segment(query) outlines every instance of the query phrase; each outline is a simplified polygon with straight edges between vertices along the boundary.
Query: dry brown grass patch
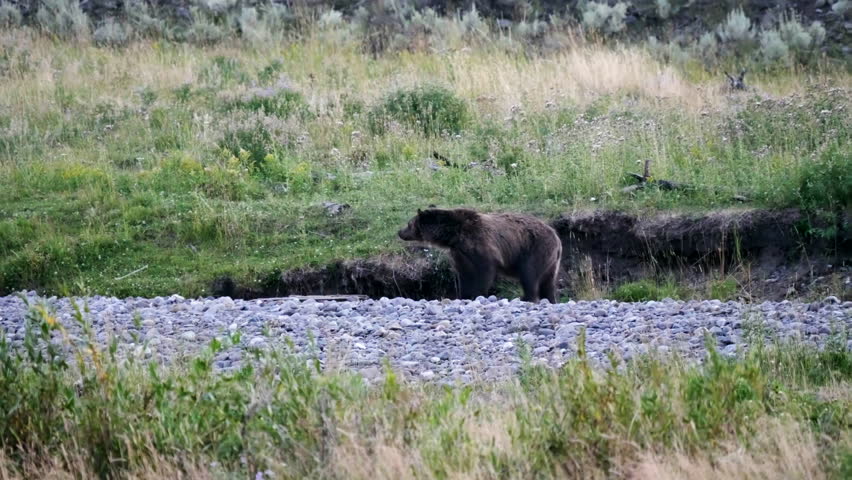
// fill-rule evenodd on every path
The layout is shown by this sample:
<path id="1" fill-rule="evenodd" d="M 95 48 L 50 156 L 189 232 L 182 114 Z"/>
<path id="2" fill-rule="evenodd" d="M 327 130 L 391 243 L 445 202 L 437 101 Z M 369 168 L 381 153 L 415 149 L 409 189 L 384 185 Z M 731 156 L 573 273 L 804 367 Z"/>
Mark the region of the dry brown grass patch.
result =
<path id="1" fill-rule="evenodd" d="M 720 453 L 714 455 L 703 453 L 693 456 L 681 453 L 669 454 L 644 454 L 630 477 L 634 480 L 717 480 L 728 479 L 769 480 L 776 479 L 819 480 L 827 477 L 819 457 L 819 453 L 814 436 L 801 425 L 776 419 L 763 421 L 750 448 L 746 450 L 741 443 L 733 441 Z"/>

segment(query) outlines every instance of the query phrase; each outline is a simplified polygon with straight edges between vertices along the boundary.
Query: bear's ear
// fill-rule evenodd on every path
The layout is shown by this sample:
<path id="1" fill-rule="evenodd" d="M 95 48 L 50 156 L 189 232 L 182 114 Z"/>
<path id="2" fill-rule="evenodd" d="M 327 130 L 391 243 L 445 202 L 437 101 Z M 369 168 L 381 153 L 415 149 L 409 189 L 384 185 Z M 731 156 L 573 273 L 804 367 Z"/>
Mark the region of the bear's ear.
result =
<path id="1" fill-rule="evenodd" d="M 417 210 L 417 214 L 419 215 L 422 214 L 422 210 L 418 208 Z"/>
<path id="2" fill-rule="evenodd" d="M 434 204 L 431 204 L 427 207 L 430 208 L 436 208 L 438 207 Z"/>

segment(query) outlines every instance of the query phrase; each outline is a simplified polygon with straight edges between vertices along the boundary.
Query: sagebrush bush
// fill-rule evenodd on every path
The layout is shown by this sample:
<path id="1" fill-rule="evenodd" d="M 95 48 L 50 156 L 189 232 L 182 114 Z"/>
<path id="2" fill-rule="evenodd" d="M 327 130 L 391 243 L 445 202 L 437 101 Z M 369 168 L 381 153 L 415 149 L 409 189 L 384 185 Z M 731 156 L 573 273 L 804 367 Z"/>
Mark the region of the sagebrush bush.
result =
<path id="1" fill-rule="evenodd" d="M 198 13 L 195 18 L 192 24 L 186 32 L 186 38 L 189 42 L 200 45 L 211 45 L 222 41 L 229 33 L 225 28 L 217 24 L 211 19 L 207 15 Z"/>
<path id="2" fill-rule="evenodd" d="M 682 48 L 679 44 L 674 41 L 666 43 L 661 43 L 654 35 L 648 38 L 648 47 L 649 51 L 653 57 L 664 63 L 684 64 L 690 60 L 690 56 L 688 52 Z"/>
<path id="3" fill-rule="evenodd" d="M 21 12 L 14 5 L 7 3 L 3 3 L 0 7 L 0 27 L 5 28 L 10 28 L 20 26 L 23 18 Z"/>
<path id="4" fill-rule="evenodd" d="M 479 13 L 475 6 L 475 3 L 472 3 L 471 8 L 462 15 L 461 20 L 462 27 L 466 35 L 479 34 L 486 34 L 489 30 L 488 24 Z"/>
<path id="5" fill-rule="evenodd" d="M 624 20 L 626 16 L 627 4 L 623 2 L 619 2 L 611 6 L 606 3 L 594 2 L 595 1 L 584 4 L 582 16 L 583 25 L 590 30 L 601 31 L 610 34 L 620 32 L 626 28 Z"/>
<path id="6" fill-rule="evenodd" d="M 822 45 L 825 41 L 827 32 L 821 21 L 813 21 L 808 29 L 813 41 L 814 46 L 818 46 Z"/>
<path id="7" fill-rule="evenodd" d="M 736 48 L 742 48 L 748 45 L 755 37 L 755 33 L 752 28 L 752 22 L 742 9 L 735 9 L 729 13 L 724 23 L 720 24 L 717 28 L 717 34 L 724 43 L 730 44 Z"/>
<path id="8" fill-rule="evenodd" d="M 108 18 L 93 32 L 93 39 L 97 45 L 101 46 L 118 47 L 124 46 L 128 44 L 132 35 L 129 26 L 118 22 L 112 18 Z"/>
<path id="9" fill-rule="evenodd" d="M 81 40 L 87 38 L 89 34 L 89 21 L 76 0 L 45 0 L 40 3 L 36 16 L 37 24 L 41 30 L 49 34 L 65 40 Z"/>
<path id="10" fill-rule="evenodd" d="M 264 6 L 244 8 L 234 14 L 235 22 L 242 37 L 254 45 L 263 45 L 269 42 L 281 39 L 292 26 L 294 18 L 289 12 L 286 6 L 278 4 L 269 4 Z"/>
<path id="11" fill-rule="evenodd" d="M 760 51 L 762 59 L 765 63 L 771 64 L 775 63 L 786 62 L 789 58 L 789 48 L 778 31 L 772 30 L 767 30 L 760 33 Z"/>
<path id="12" fill-rule="evenodd" d="M 407 89 L 400 89 L 390 94 L 370 111 L 369 118 L 371 130 L 377 134 L 385 133 L 390 121 L 397 121 L 428 136 L 438 136 L 445 132 L 454 133 L 460 132 L 467 122 L 469 117 L 466 104 L 451 91 L 443 87 L 430 85 Z"/>
<path id="13" fill-rule="evenodd" d="M 168 30 L 164 19 L 156 16 L 151 10 L 148 4 L 145 0 L 126 0 L 124 3 L 124 10 L 126 18 L 135 35 L 148 38 L 156 38 L 168 36 Z"/>
<path id="14" fill-rule="evenodd" d="M 832 6 L 832 11 L 839 15 L 845 15 L 850 12 L 852 12 L 852 0 L 837 0 Z"/>
<path id="15" fill-rule="evenodd" d="M 333 29 L 342 26 L 344 22 L 342 13 L 332 8 L 321 15 L 318 21 L 319 27 L 325 29 Z"/>
<path id="16" fill-rule="evenodd" d="M 718 43 L 714 34 L 710 32 L 708 32 L 701 35 L 696 45 L 696 55 L 700 58 L 707 64 L 711 64 L 717 59 L 719 52 L 718 47 Z"/>
<path id="17" fill-rule="evenodd" d="M 297 21 L 296 15 L 285 5 L 281 3 L 271 3 L 265 5 L 260 8 L 261 16 L 260 24 L 265 31 L 278 35 L 282 35 L 286 32 L 294 27 Z"/>
<path id="18" fill-rule="evenodd" d="M 525 21 L 517 22 L 513 27 L 513 31 L 516 37 L 525 43 L 530 44 L 540 43 L 548 28 L 548 23 L 535 19 L 529 22 Z"/>
<path id="19" fill-rule="evenodd" d="M 814 39 L 810 32 L 803 27 L 796 17 L 784 19 L 779 26 L 778 31 L 781 37 L 788 46 L 795 51 L 804 51 L 810 49 L 814 43 Z"/>

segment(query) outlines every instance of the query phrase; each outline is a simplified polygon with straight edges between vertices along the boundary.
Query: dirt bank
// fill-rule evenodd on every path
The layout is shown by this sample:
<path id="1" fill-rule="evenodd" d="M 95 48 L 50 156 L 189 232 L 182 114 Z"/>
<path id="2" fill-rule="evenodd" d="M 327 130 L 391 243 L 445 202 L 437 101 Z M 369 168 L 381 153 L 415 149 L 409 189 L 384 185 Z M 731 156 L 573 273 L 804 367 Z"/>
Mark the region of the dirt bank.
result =
<path id="1" fill-rule="evenodd" d="M 703 284 L 723 278 L 736 278 L 741 295 L 757 300 L 807 296 L 811 292 L 852 296 L 849 276 L 852 271 L 852 215 L 848 211 L 834 219 L 815 218 L 793 209 L 783 210 L 729 210 L 700 214 L 661 214 L 645 216 L 609 211 L 590 211 L 562 215 L 551 222 L 563 241 L 563 272 L 560 284 L 563 294 L 574 296 L 591 287 L 603 292 L 625 282 L 649 278 L 673 278 L 679 283 L 698 289 Z M 363 294 L 371 297 L 452 298 L 456 296 L 455 277 L 444 254 L 433 249 L 412 247 L 398 254 L 369 259 L 342 261 L 317 269 L 301 269 L 273 274 L 259 287 L 245 287 L 229 278 L 218 278 L 212 288 L 214 294 L 243 298 L 316 294 Z"/>

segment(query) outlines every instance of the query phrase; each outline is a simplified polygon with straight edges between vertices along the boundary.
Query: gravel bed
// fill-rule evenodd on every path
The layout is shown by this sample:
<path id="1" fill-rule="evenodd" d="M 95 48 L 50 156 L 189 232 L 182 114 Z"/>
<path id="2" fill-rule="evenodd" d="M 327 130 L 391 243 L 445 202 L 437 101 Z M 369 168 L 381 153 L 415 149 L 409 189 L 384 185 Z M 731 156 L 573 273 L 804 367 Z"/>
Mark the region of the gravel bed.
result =
<path id="1" fill-rule="evenodd" d="M 167 363 L 208 345 L 212 339 L 239 332 L 240 342 L 215 356 L 215 369 L 235 369 L 253 350 L 269 348 L 290 338 L 299 352 L 312 348 L 326 368 L 351 368 L 370 380 L 380 379 L 385 359 L 408 378 L 442 381 L 490 380 L 511 375 L 520 363 L 518 344 L 527 345 L 535 362 L 557 367 L 576 354 L 577 336 L 585 326 L 587 353 L 593 361 L 605 362 L 610 350 L 626 358 L 654 349 L 699 360 L 705 355 L 704 339 L 707 332 L 717 340 L 720 351 L 729 356 L 741 345 L 750 326 L 759 324 L 774 338 L 795 338 L 821 347 L 834 333 L 852 328 L 852 302 L 840 302 L 835 296 L 816 303 L 770 302 L 752 305 L 712 300 L 621 303 L 608 300 L 534 304 L 513 300 L 481 297 L 473 301 L 419 301 L 402 298 L 340 302 L 284 299 L 234 300 L 230 298 L 188 299 L 175 295 L 169 297 L 120 299 L 96 296 L 75 300 L 88 305 L 87 317 L 100 343 L 114 335 L 118 338 L 120 353 Z M 22 342 L 27 308 L 19 297 L 0 297 L 0 326 L 13 344 Z M 74 319 L 69 298 L 40 298 L 30 291 L 26 295 L 30 303 L 46 302 L 75 338 L 82 334 Z"/>

